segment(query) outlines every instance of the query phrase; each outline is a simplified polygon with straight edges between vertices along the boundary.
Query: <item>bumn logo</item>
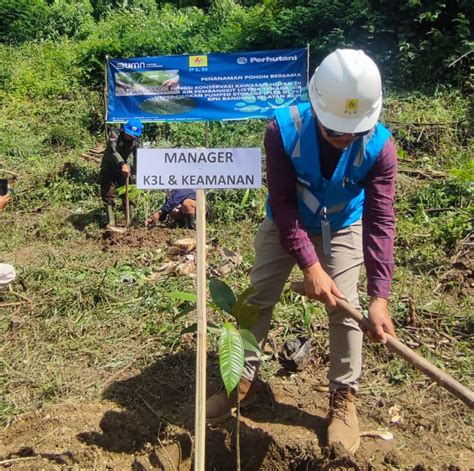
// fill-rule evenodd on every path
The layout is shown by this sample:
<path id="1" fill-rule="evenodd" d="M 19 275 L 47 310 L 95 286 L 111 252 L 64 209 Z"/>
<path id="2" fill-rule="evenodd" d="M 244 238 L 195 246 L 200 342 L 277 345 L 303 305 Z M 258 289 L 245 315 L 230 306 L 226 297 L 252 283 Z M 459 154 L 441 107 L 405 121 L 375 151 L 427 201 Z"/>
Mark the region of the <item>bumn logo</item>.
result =
<path id="1" fill-rule="evenodd" d="M 146 68 L 146 66 L 145 62 L 127 63 L 122 62 L 118 62 L 117 65 L 117 69 L 139 69 Z"/>

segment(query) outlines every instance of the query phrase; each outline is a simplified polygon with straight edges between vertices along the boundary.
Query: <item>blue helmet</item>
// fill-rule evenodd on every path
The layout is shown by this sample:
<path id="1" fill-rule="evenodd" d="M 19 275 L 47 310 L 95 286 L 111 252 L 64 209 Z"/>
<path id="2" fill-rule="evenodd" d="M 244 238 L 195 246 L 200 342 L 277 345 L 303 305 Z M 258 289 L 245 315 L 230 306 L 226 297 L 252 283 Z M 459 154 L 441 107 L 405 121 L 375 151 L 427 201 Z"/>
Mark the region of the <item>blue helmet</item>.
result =
<path id="1" fill-rule="evenodd" d="M 127 121 L 124 127 L 124 132 L 129 135 L 137 138 L 141 136 L 142 135 L 143 125 L 140 119 L 136 118 L 132 118 Z"/>

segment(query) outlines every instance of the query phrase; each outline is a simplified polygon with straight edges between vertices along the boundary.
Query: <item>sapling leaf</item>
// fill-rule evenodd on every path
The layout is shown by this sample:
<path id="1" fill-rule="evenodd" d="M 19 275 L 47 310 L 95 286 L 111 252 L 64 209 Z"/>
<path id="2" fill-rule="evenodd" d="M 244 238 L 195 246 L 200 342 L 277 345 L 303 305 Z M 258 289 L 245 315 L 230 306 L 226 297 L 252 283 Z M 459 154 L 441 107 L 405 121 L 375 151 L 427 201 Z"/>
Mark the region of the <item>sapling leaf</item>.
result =
<path id="1" fill-rule="evenodd" d="M 219 359 L 221 376 L 228 395 L 233 391 L 240 381 L 244 366 L 244 347 L 242 338 L 239 332 L 233 324 L 229 322 L 225 322 L 221 331 L 221 335 L 219 345 Z"/>
<path id="2" fill-rule="evenodd" d="M 239 331 L 243 341 L 244 349 L 250 351 L 251 351 L 255 352 L 260 354 L 261 350 L 257 341 L 253 333 L 246 329 L 240 329 Z"/>
<path id="3" fill-rule="evenodd" d="M 238 314 L 238 323 L 240 328 L 245 329 L 251 329 L 257 322 L 260 311 L 258 306 L 254 305 L 247 304 L 243 303 L 241 307 Z"/>
<path id="4" fill-rule="evenodd" d="M 216 324 L 212 323 L 207 323 L 207 329 L 208 333 L 216 333 L 220 331 L 220 327 Z"/>
<path id="5" fill-rule="evenodd" d="M 176 292 L 171 292 L 164 294 L 167 296 L 172 299 L 174 299 L 191 302 L 193 303 L 197 303 L 197 295 L 194 293 L 175 291 Z M 216 311 L 219 311 L 220 307 L 210 301 L 206 302 L 207 307 L 208 307 Z M 181 317 L 180 313 L 176 316 Z M 194 309 L 197 307 L 195 306 L 192 308 Z"/>
<path id="6" fill-rule="evenodd" d="M 246 299 L 252 294 L 256 293 L 256 289 L 253 287 L 249 287 L 240 294 L 237 299 L 232 309 L 232 314 L 238 321 L 239 319 L 239 312 Z"/>
<path id="7" fill-rule="evenodd" d="M 236 301 L 235 295 L 230 287 L 224 282 L 218 279 L 214 278 L 209 281 L 209 288 L 211 296 L 214 302 L 219 308 L 232 315 L 232 309 Z"/>
<path id="8" fill-rule="evenodd" d="M 197 331 L 197 323 L 194 323 L 189 326 L 181 330 L 180 334 L 183 335 L 189 333 L 196 333 Z M 211 323 L 207 323 L 207 330 L 210 334 L 211 333 L 219 331 L 219 327 L 215 324 Z"/>

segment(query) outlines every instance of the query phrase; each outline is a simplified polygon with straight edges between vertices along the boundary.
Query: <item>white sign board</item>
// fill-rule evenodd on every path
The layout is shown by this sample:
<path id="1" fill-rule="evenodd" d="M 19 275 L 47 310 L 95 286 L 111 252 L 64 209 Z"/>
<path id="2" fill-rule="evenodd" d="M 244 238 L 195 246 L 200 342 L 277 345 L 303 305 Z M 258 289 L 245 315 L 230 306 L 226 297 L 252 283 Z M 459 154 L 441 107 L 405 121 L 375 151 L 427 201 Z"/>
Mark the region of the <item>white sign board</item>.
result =
<path id="1" fill-rule="evenodd" d="M 137 188 L 142 189 L 210 189 L 215 188 L 226 189 L 247 188 L 256 188 L 261 186 L 261 152 L 259 148 L 231 148 L 161 149 L 146 148 L 137 150 Z"/>

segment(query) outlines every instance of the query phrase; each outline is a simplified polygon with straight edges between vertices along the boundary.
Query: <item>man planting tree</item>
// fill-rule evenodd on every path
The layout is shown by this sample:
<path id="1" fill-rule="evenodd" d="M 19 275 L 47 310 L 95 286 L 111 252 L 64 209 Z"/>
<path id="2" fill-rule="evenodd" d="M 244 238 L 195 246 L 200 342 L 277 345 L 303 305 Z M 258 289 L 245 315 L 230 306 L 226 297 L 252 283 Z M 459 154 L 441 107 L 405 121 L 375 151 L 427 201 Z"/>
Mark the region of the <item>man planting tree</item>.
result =
<path id="1" fill-rule="evenodd" d="M 252 286 L 257 290 L 247 301 L 260 307 L 260 317 L 252 332 L 262 345 L 267 336 L 274 307 L 295 264 L 303 270 L 305 295 L 325 303 L 329 318 L 330 365 L 328 375 L 330 390 L 328 440 L 330 446 L 338 442 L 353 453 L 359 446 L 359 428 L 354 399 L 362 367 L 362 332 L 355 321 L 336 306 L 336 297 L 344 297 L 355 306 L 359 307 L 357 287 L 361 263 L 365 262 L 368 281 L 367 291 L 370 297 L 368 312 L 369 336 L 383 342 L 387 341 L 385 333 L 395 334 L 387 306 L 393 270 L 393 245 L 395 224 L 394 201 L 396 170 L 396 151 L 389 132 L 378 120 L 382 106 L 381 76 L 376 65 L 362 50 L 339 49 L 326 57 L 314 73 L 309 84 L 309 103 L 276 110 L 274 121 L 268 127 L 265 138 L 269 195 L 267 205 L 267 216 L 261 224 L 255 239 L 256 257 L 252 273 Z M 259 358 L 252 352 L 246 352 L 245 368 L 238 390 L 243 407 L 253 401 Z M 208 421 L 216 421 L 229 415 L 236 402 L 236 392 L 228 398 L 225 391 L 221 391 L 207 400 Z"/>
<path id="2" fill-rule="evenodd" d="M 116 188 L 120 186 L 125 186 L 132 173 L 136 158 L 136 153 L 139 146 L 139 139 L 142 134 L 143 126 L 140 119 L 131 119 L 120 129 L 117 135 L 114 131 L 110 137 L 102 159 L 100 174 L 101 198 L 105 205 L 106 213 L 106 229 L 112 231 L 120 231 L 115 224 L 115 219 L 114 210 L 116 194 Z M 134 211 L 134 206 L 133 202 L 128 202 L 130 211 L 129 217 L 130 221 L 133 219 Z M 126 198 L 123 194 L 122 199 L 124 210 L 126 210 Z"/>

